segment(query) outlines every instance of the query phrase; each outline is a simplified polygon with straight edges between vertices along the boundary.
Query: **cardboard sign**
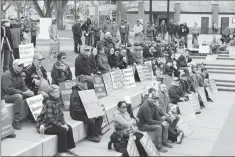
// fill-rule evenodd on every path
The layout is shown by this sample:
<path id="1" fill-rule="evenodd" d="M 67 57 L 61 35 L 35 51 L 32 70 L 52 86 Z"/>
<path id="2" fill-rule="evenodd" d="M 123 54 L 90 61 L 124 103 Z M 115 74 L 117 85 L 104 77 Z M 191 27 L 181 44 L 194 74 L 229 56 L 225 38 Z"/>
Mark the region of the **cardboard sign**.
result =
<path id="1" fill-rule="evenodd" d="M 60 90 L 64 104 L 65 109 L 68 110 L 70 105 L 70 96 L 72 92 L 72 87 L 76 85 L 76 80 L 70 80 L 72 81 L 67 81 L 60 83 L 59 84 Z"/>
<path id="2" fill-rule="evenodd" d="M 136 68 L 140 81 L 141 82 L 145 81 L 145 76 L 143 70 L 143 66 L 141 65 L 137 65 Z"/>
<path id="3" fill-rule="evenodd" d="M 94 90 L 93 89 L 91 90 L 78 91 L 80 97 L 84 107 L 87 114 L 88 118 L 92 118 L 102 116 L 104 115 L 103 110 L 100 104 L 99 103 L 98 97 L 97 96 Z"/>
<path id="4" fill-rule="evenodd" d="M 229 56 L 234 57 L 235 55 L 235 46 L 231 46 L 228 48 L 229 54 Z"/>
<path id="5" fill-rule="evenodd" d="M 111 76 L 111 74 L 109 73 L 104 73 L 106 74 L 102 74 L 103 79 L 107 94 L 110 94 L 114 92 L 113 87 Z"/>
<path id="6" fill-rule="evenodd" d="M 213 80 L 209 80 L 209 86 L 213 95 L 214 99 L 215 99 L 218 92 L 217 85 L 216 87 L 216 82 Z"/>
<path id="7" fill-rule="evenodd" d="M 105 106 L 103 105 L 100 106 L 103 108 L 104 115 L 103 118 L 103 122 L 101 127 L 101 131 L 102 135 L 103 135 L 111 129 L 110 125 L 106 111 Z"/>
<path id="8" fill-rule="evenodd" d="M 59 40 L 55 40 L 57 41 L 51 41 L 51 46 L 50 44 L 51 48 L 51 53 L 55 53 L 55 54 L 60 52 L 60 44 Z"/>
<path id="9" fill-rule="evenodd" d="M 198 112 L 202 111 L 201 110 L 200 108 L 200 104 L 198 98 L 198 93 L 192 93 L 194 94 L 190 94 L 188 95 L 190 103 L 191 104 L 193 108 L 195 113 Z"/>
<path id="10" fill-rule="evenodd" d="M 14 134 L 14 130 L 12 126 L 12 121 L 9 116 L 8 110 L 4 100 L 1 100 L 1 139 L 2 139 L 10 135 Z"/>
<path id="11" fill-rule="evenodd" d="M 149 136 L 145 131 L 143 134 L 144 135 L 140 140 L 140 142 L 148 155 L 149 156 L 160 156 L 159 152 L 158 151 L 152 141 Z"/>
<path id="12" fill-rule="evenodd" d="M 134 76 L 133 69 L 131 68 L 127 68 L 129 69 L 123 69 L 122 72 L 123 72 L 124 86 L 127 88 L 135 87 L 136 86 Z"/>
<path id="13" fill-rule="evenodd" d="M 204 63 L 206 63 L 206 64 L 216 60 L 218 57 L 218 55 L 207 55 L 205 59 Z"/>
<path id="14" fill-rule="evenodd" d="M 188 121 L 196 119 L 195 113 L 194 109 L 190 103 L 191 103 L 190 101 L 187 101 L 183 102 L 179 102 L 177 103 L 179 107 L 180 111 L 181 114 L 186 121 Z"/>
<path id="15" fill-rule="evenodd" d="M 120 70 L 116 70 L 112 72 L 111 73 L 111 77 L 113 85 L 113 89 L 116 90 L 124 89 L 123 88 L 123 78 L 122 71 Z"/>
<path id="16" fill-rule="evenodd" d="M 203 102 L 205 107 L 207 106 L 207 100 L 204 89 L 203 87 L 199 87 L 197 90 L 197 91 L 199 94 Z"/>
<path id="17" fill-rule="evenodd" d="M 209 54 L 210 52 L 210 46 L 207 45 L 205 46 L 200 45 L 199 48 L 199 53 L 204 54 Z"/>
<path id="18" fill-rule="evenodd" d="M 19 45 L 19 51 L 20 59 L 24 61 L 24 65 L 27 66 L 31 64 L 32 64 L 34 55 L 34 47 L 32 43 L 28 44 Z"/>
<path id="19" fill-rule="evenodd" d="M 177 116 L 180 116 L 180 119 L 178 123 L 177 124 L 177 128 L 178 128 L 184 132 L 185 137 L 188 137 L 193 131 L 194 130 L 190 129 L 187 123 L 187 121 L 186 123 L 182 116 L 179 115 Z"/>
<path id="20" fill-rule="evenodd" d="M 153 79 L 153 75 L 152 66 L 150 65 L 137 65 L 136 67 L 138 74 L 139 77 L 141 82 L 145 81 L 146 80 L 152 80 Z"/>
<path id="21" fill-rule="evenodd" d="M 133 137 L 130 137 L 128 141 L 127 148 L 126 147 L 129 156 L 133 156 L 136 157 L 140 156 L 138 150 L 136 146 L 135 141 Z"/>
<path id="22" fill-rule="evenodd" d="M 171 85 L 173 80 L 173 78 L 167 75 L 164 75 L 163 82 L 163 84 L 165 84 L 167 88 L 168 90 Z"/>
<path id="23" fill-rule="evenodd" d="M 40 94 L 41 95 L 34 96 L 26 99 L 26 101 L 28 105 L 35 120 L 36 121 L 39 115 L 40 115 L 43 108 L 43 102 L 42 104 L 43 100 L 43 96 Z"/>
<path id="24" fill-rule="evenodd" d="M 102 75 L 93 75 L 93 79 L 94 89 L 97 95 L 97 96 L 99 99 L 104 97 L 107 96 L 106 90 L 105 87 Z"/>
<path id="25" fill-rule="evenodd" d="M 214 100 L 214 98 L 211 90 L 210 87 L 206 87 L 206 90 L 208 94 L 208 97 L 212 100 Z"/>

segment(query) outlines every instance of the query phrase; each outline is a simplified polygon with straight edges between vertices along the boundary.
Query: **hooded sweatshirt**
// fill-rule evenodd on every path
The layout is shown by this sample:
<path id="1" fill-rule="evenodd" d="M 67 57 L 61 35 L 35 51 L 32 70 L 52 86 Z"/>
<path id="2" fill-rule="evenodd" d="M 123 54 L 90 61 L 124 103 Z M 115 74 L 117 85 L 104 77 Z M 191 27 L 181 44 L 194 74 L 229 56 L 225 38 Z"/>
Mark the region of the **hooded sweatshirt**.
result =
<path id="1" fill-rule="evenodd" d="M 72 75 L 69 65 L 63 62 L 59 61 L 58 61 L 54 64 L 51 74 L 52 80 L 52 84 L 56 84 L 59 85 L 59 83 L 69 80 L 72 80 Z"/>

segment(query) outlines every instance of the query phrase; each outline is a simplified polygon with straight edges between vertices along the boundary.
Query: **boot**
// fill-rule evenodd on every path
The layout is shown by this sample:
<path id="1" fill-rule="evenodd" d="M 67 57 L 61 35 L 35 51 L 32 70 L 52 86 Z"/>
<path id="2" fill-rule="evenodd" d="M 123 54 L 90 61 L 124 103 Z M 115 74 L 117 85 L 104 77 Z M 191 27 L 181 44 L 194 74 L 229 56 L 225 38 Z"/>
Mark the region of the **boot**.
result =
<path id="1" fill-rule="evenodd" d="M 14 115 L 14 120 L 12 124 L 13 128 L 16 130 L 21 130 L 21 125 L 20 121 L 22 118 L 21 113 L 20 112 L 16 112 Z"/>

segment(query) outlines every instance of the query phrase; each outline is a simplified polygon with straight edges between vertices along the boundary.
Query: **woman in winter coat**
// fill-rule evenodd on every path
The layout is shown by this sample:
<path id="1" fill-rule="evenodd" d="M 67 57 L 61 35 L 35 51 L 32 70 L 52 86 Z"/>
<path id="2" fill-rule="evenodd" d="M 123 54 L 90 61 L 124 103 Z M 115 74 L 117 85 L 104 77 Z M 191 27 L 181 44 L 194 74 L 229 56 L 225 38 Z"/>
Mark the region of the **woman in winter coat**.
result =
<path id="1" fill-rule="evenodd" d="M 162 40 L 165 40 L 165 35 L 167 31 L 167 26 L 166 28 L 165 20 L 163 20 L 160 26 L 160 28 L 159 28 Z"/>
<path id="2" fill-rule="evenodd" d="M 101 73 L 98 71 L 98 70 L 96 58 L 97 58 L 97 53 L 98 53 L 96 48 L 93 48 L 91 52 L 91 57 L 90 55 L 92 65 L 91 66 L 92 68 L 91 69 L 93 74 Z"/>
<path id="3" fill-rule="evenodd" d="M 67 59 L 66 53 L 62 52 L 60 52 L 57 56 L 57 61 L 53 66 L 51 74 L 52 81 L 52 85 L 53 84 L 59 85 L 59 83 L 69 80 L 72 80 L 72 74 L 69 66 L 65 61 L 66 57 Z"/>
<path id="4" fill-rule="evenodd" d="M 135 43 L 141 44 L 142 42 L 143 44 L 143 36 L 144 28 L 143 23 L 142 25 L 140 18 L 138 21 L 137 19 L 137 24 L 135 25 L 133 31 L 134 29 L 134 39 Z"/>
<path id="5" fill-rule="evenodd" d="M 111 50 L 110 48 L 110 53 L 108 57 L 108 61 L 111 68 L 112 69 L 116 69 L 117 67 L 118 60 L 120 51 L 118 50 L 115 51 L 115 53 L 113 47 Z"/>
<path id="6" fill-rule="evenodd" d="M 162 83 L 163 83 L 163 75 L 165 72 L 165 68 L 164 63 L 160 62 L 155 72 L 155 73 L 157 80 L 158 81 Z"/>
<path id="7" fill-rule="evenodd" d="M 102 74 L 109 72 L 111 69 L 110 65 L 109 64 L 108 59 L 105 53 L 104 48 L 100 48 L 99 50 L 98 48 L 98 54 L 96 59 L 99 72 L 100 70 Z"/>

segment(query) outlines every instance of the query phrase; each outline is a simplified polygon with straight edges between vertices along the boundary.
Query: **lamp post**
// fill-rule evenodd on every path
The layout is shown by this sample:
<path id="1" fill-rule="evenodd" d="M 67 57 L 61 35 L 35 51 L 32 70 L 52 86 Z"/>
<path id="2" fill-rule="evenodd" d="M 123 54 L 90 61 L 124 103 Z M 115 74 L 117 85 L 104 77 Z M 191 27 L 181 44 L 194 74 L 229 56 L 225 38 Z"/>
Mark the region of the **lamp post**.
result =
<path id="1" fill-rule="evenodd" d="M 75 15 L 74 19 L 76 20 L 77 18 L 77 1 L 75 0 L 75 10 L 74 17 Z"/>
<path id="2" fill-rule="evenodd" d="M 150 0 L 149 7 L 150 12 L 149 15 L 149 20 L 151 24 L 152 22 L 152 0 Z"/>
<path id="3" fill-rule="evenodd" d="M 170 0 L 167 0 L 167 23 L 168 25 L 170 20 L 169 19 L 169 14 L 170 4 Z"/>

